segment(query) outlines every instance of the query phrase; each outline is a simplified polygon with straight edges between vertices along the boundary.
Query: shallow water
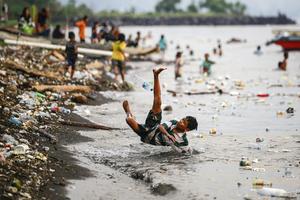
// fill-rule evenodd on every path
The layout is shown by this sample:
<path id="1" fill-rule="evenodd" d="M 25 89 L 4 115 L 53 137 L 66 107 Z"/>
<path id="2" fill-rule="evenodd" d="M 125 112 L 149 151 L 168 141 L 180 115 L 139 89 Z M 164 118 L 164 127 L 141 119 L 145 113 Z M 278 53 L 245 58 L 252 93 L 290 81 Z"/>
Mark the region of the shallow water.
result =
<path id="1" fill-rule="evenodd" d="M 258 196 L 252 186 L 252 181 L 256 178 L 261 178 L 272 182 L 274 188 L 281 188 L 291 192 L 300 192 L 300 136 L 299 132 L 300 126 L 300 93 L 298 85 L 300 84 L 300 52 L 290 52 L 287 72 L 277 71 L 276 66 L 283 56 L 280 48 L 276 46 L 265 47 L 263 43 L 272 38 L 271 30 L 275 27 L 268 26 L 202 27 L 123 27 L 124 33 L 134 33 L 138 30 L 142 30 L 142 34 L 151 31 L 154 39 L 146 42 L 145 46 L 156 42 L 160 34 L 165 34 L 168 41 L 172 40 L 174 44 L 169 44 L 166 60 L 173 60 L 176 52 L 175 47 L 179 44 L 184 53 L 185 62 L 183 70 L 183 80 L 174 82 L 174 66 L 169 64 L 167 71 L 161 73 L 163 107 L 170 104 L 174 110 L 170 112 L 163 112 L 163 120 L 179 119 L 187 115 L 192 115 L 196 117 L 199 123 L 198 130 L 188 134 L 190 144 L 195 150 L 195 154 L 188 156 L 177 155 L 168 147 L 160 147 L 142 144 L 137 136 L 127 127 L 121 104 L 127 98 L 138 121 L 143 122 L 152 103 L 152 93 L 139 88 L 133 92 L 105 92 L 104 95 L 118 101 L 96 107 L 84 106 L 78 107 L 79 114 L 97 123 L 123 128 L 123 131 L 106 131 L 82 132 L 83 135 L 93 138 L 94 142 L 83 143 L 70 146 L 70 150 L 76 153 L 80 160 L 85 160 L 82 164 L 95 171 L 95 177 L 87 180 L 73 181 L 69 187 L 69 196 L 73 199 L 170 199 L 241 199 L 246 196 L 255 199 L 261 199 L 265 197 Z M 211 77 L 204 77 L 199 74 L 199 58 L 203 58 L 203 54 L 207 52 L 211 54 L 212 48 L 217 46 L 217 39 L 222 40 L 224 56 L 210 56 L 217 63 L 212 67 L 213 72 Z M 133 73 L 150 82 L 152 81 L 152 69 L 154 64 L 150 62 L 129 63 L 135 68 L 128 73 Z M 207 91 L 214 85 L 221 87 L 223 91 L 233 94 L 193 95 L 178 94 L 175 98 L 165 90 L 170 89 L 181 93 L 188 91 Z M 264 168 L 265 171 L 240 170 L 239 163 L 242 157 L 259 161 L 252 164 L 254 168 Z M 158 196 L 151 193 L 151 188 L 156 188 L 159 184 L 172 185 L 177 191 L 166 190 L 166 196 Z M 225 42 L 233 37 L 247 39 L 247 43 L 229 44 Z M 253 54 L 257 45 L 262 45 L 263 55 L 257 56 Z M 294 115 L 289 115 L 285 112 L 288 107 L 293 107 L 295 111 Z M 234 85 L 237 80 L 243 81 L 245 87 L 241 88 Z M 259 93 L 267 93 L 271 95 L 266 98 L 260 98 L 255 95 Z M 187 44 L 195 53 L 194 57 L 188 56 Z M 217 134 L 213 136 L 208 134 L 211 128 L 217 128 Z M 262 143 L 256 143 L 257 137 L 265 139 Z M 269 87 L 279 83 L 284 87 Z M 114 174 L 113 178 L 102 174 Z M 158 59 L 160 55 L 155 55 L 152 59 Z M 91 188 L 84 189 L 87 183 Z M 283 112 L 282 116 L 276 113 Z"/>

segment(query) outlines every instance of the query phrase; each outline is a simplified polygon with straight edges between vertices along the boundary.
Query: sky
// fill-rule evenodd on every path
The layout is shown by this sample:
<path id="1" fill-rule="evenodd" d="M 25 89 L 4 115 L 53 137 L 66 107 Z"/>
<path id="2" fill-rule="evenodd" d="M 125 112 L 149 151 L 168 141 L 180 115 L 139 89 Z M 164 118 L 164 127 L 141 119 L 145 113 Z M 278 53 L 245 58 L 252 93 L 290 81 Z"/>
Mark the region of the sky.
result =
<path id="1" fill-rule="evenodd" d="M 265 16 L 272 15 L 276 15 L 279 11 L 285 14 L 300 23 L 300 0 L 238 0 L 243 3 L 247 6 L 247 14 L 254 15 L 261 15 Z M 113 10 L 111 9 L 123 11 L 130 10 L 131 7 L 135 7 L 137 12 L 153 11 L 155 6 L 159 0 L 76 0 L 77 3 L 84 3 L 96 11 L 105 10 Z M 181 0 L 181 4 L 180 6 L 184 8 L 193 1 L 191 0 Z M 65 4 L 69 0 L 58 0 Z M 226 0 L 234 3 L 237 0 Z M 200 0 L 195 0 L 194 2 L 198 3 Z"/>

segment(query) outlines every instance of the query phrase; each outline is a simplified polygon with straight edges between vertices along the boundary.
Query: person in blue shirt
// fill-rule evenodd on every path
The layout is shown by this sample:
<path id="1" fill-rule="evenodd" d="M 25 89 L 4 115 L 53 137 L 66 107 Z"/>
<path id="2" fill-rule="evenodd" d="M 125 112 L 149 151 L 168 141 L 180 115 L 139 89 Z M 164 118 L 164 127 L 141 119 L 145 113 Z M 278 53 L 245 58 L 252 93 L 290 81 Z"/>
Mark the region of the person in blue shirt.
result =
<path id="1" fill-rule="evenodd" d="M 167 43 L 165 39 L 164 35 L 161 35 L 160 39 L 158 43 L 158 45 L 160 52 L 161 56 L 161 60 L 164 60 L 165 52 L 167 48 Z"/>

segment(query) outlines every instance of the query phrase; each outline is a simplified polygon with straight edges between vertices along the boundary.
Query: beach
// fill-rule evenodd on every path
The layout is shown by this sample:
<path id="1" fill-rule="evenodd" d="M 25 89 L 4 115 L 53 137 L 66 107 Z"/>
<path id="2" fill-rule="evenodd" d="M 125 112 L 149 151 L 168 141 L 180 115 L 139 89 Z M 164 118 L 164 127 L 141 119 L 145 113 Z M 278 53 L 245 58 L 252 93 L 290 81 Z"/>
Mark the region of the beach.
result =
<path id="1" fill-rule="evenodd" d="M 194 115 L 199 123 L 198 130 L 188 133 L 189 143 L 194 150 L 193 155 L 179 155 L 172 151 L 170 147 L 153 146 L 141 143 L 140 138 L 126 125 L 124 112 L 121 105 L 123 100 L 128 100 L 138 121 L 143 122 L 152 104 L 153 94 L 136 85 L 135 90 L 130 92 L 114 91 L 99 92 L 109 100 L 100 106 L 76 106 L 75 113 L 93 122 L 121 128 L 121 130 L 106 131 L 102 130 L 92 131 L 79 131 L 80 135 L 91 139 L 91 141 L 65 145 L 77 160 L 78 165 L 90 171 L 92 175 L 84 178 L 67 180 L 67 197 L 71 199 L 236 199 L 276 199 L 276 197 L 265 197 L 262 188 L 252 185 L 258 178 L 272 184 L 272 188 L 283 189 L 287 191 L 285 198 L 299 199 L 300 177 L 300 154 L 299 115 L 300 53 L 296 51 L 290 52 L 287 71 L 278 71 L 277 64 L 284 56 L 279 46 L 264 46 L 265 42 L 273 37 L 272 28 L 287 28 L 285 26 L 161 26 L 159 27 L 122 27 L 122 31 L 128 34 L 141 30 L 143 35 L 151 32 L 153 38 L 142 44 L 146 46 L 157 42 L 160 34 L 164 34 L 168 42 L 168 49 L 165 57 L 167 70 L 161 74 L 163 108 L 170 105 L 173 111 L 163 111 L 163 121 Z M 128 62 L 132 69 L 128 71 L 128 78 L 134 74 L 151 83 L 152 79 L 152 70 L 160 56 L 154 54 L 149 61 Z M 212 75 L 208 77 L 199 74 L 200 59 L 204 58 L 204 53 L 210 53 L 212 60 L 216 62 L 212 69 Z M 174 81 L 174 66 L 173 62 L 177 50 L 181 50 L 185 61 L 183 68 L 183 79 Z M 223 56 L 212 55 L 212 49 L 216 47 L 218 39 L 222 42 Z M 201 95 L 196 93 L 211 91 L 217 86 L 222 89 L 222 94 L 217 93 Z M 261 44 L 263 54 L 259 56 L 254 54 L 255 48 Z M 245 42 L 235 43 L 225 43 L 232 38 L 239 38 Z M 250 163 L 248 167 L 240 166 L 241 160 L 246 160 Z M 293 108 L 294 113 L 287 113 L 287 108 Z M 189 55 L 190 50 L 194 50 L 194 56 Z M 177 96 L 167 91 L 175 91 Z"/>

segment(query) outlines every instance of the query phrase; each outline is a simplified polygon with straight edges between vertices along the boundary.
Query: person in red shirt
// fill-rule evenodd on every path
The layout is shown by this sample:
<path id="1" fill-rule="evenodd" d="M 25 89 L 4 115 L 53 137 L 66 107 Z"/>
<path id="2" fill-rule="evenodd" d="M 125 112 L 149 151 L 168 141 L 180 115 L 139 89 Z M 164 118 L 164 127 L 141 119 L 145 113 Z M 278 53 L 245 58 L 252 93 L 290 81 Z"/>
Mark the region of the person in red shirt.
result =
<path id="1" fill-rule="evenodd" d="M 88 21 L 88 17 L 86 16 L 84 16 L 81 20 L 77 21 L 75 25 L 79 28 L 79 35 L 80 41 L 81 43 L 85 43 L 85 29 L 87 25 Z"/>

